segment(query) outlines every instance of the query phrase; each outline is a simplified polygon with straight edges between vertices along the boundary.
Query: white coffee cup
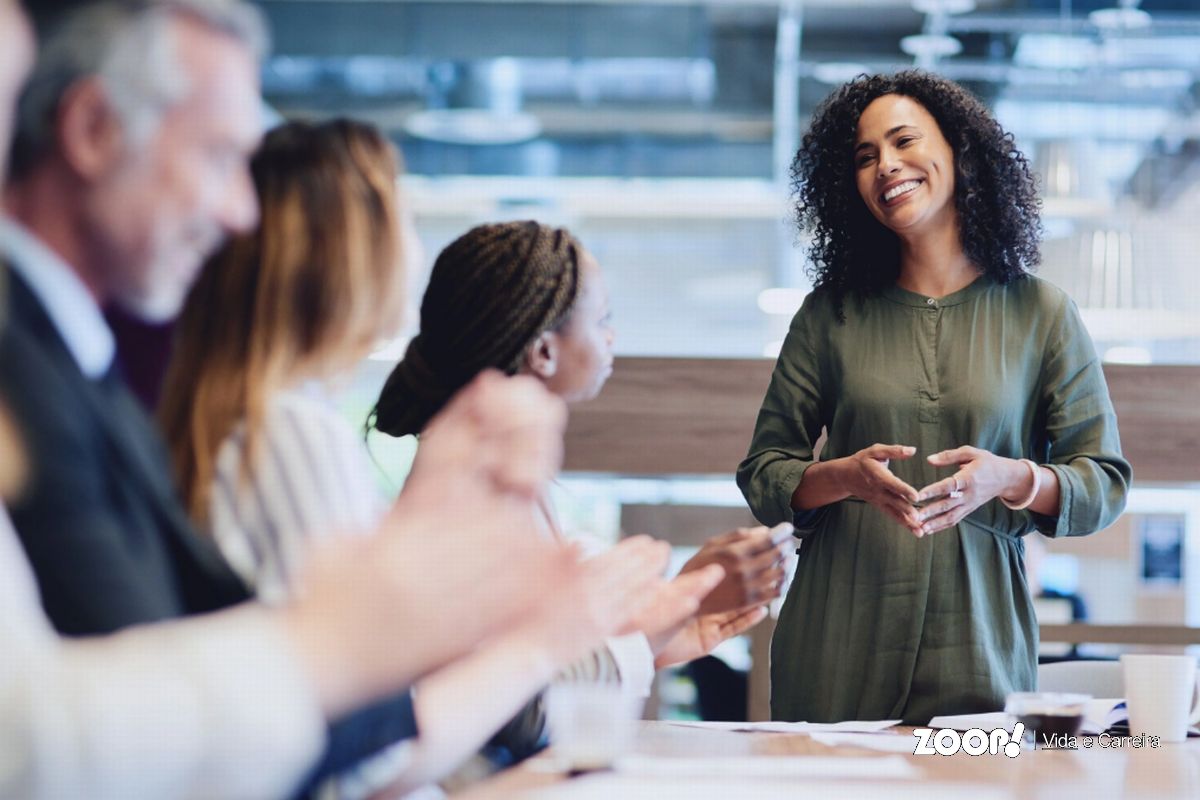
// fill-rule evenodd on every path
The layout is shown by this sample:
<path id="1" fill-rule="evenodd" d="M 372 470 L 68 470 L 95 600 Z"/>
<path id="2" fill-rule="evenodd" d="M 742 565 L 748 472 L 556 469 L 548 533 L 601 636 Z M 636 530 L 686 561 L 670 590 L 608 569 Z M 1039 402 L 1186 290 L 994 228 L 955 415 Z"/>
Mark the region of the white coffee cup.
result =
<path id="1" fill-rule="evenodd" d="M 1175 655 L 1138 655 L 1121 655 L 1131 733 L 1136 736 L 1144 734 L 1157 737 L 1163 742 L 1179 742 L 1186 739 L 1188 726 L 1200 723 L 1200 676 L 1197 672 L 1197 658 L 1193 656 Z"/>
<path id="2" fill-rule="evenodd" d="M 569 770 L 596 770 L 610 767 L 618 757 L 627 751 L 632 740 L 637 720 L 645 699 L 614 683 L 564 682 L 552 686 L 547 690 L 545 704 L 552 752 L 562 767 Z"/>

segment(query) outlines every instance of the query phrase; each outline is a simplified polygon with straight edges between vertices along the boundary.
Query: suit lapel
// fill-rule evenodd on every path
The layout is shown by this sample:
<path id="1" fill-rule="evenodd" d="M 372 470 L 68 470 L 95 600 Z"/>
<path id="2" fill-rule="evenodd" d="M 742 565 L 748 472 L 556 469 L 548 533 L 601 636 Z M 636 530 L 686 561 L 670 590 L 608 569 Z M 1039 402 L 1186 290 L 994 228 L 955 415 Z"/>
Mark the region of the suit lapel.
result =
<path id="1" fill-rule="evenodd" d="M 81 372 L 77 362 L 37 298 L 16 273 L 9 271 L 9 307 L 13 316 L 9 324 L 27 331 L 37 342 L 47 360 L 72 385 L 78 387 L 78 396 L 104 437 L 113 460 L 112 469 L 127 475 L 126 486 L 136 488 L 153 510 L 161 530 L 178 557 L 177 566 L 185 573 L 190 564 L 198 564 L 201 576 L 210 576 L 226 583 L 232 578 L 231 570 L 210 541 L 197 535 L 180 503 L 158 435 L 138 401 L 113 372 L 99 381 L 89 379 Z M 188 585 L 187 575 L 180 575 Z"/>
<path id="2" fill-rule="evenodd" d="M 68 347 L 39 301 L 18 274 L 10 273 L 12 324 L 29 332 L 45 355 L 47 362 L 60 372 L 66 382 L 77 387 L 78 395 L 92 416 L 97 429 L 102 431 L 116 461 L 132 473 L 135 485 L 145 487 L 158 505 L 175 504 L 164 489 L 163 465 L 154 463 L 147 438 L 154 435 L 139 409 L 132 407 L 118 377 L 112 374 L 100 380 L 92 380 L 83 374 Z"/>

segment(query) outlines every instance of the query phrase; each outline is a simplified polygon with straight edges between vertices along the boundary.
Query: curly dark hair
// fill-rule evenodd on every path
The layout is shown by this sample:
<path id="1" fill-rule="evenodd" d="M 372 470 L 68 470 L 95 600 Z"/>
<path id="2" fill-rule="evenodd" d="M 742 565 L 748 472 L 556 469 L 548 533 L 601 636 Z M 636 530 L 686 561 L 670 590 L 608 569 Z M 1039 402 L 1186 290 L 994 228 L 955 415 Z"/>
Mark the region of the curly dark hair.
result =
<path id="1" fill-rule="evenodd" d="M 856 185 L 854 153 L 858 121 L 865 108 L 876 98 L 890 94 L 908 96 L 922 105 L 936 120 L 955 157 L 955 199 L 964 251 L 970 261 L 998 283 L 1007 283 L 1029 272 L 1040 262 L 1041 206 L 1033 173 L 1015 143 L 978 99 L 954 82 L 918 69 L 889 75 L 859 76 L 832 93 L 818 108 L 791 167 L 796 217 L 800 229 L 811 234 L 809 273 L 816 288 L 831 291 L 839 320 L 844 320 L 843 305 L 846 296 L 866 297 L 878 293 L 898 279 L 900 266 L 899 239 L 874 217 L 861 198 Z"/>

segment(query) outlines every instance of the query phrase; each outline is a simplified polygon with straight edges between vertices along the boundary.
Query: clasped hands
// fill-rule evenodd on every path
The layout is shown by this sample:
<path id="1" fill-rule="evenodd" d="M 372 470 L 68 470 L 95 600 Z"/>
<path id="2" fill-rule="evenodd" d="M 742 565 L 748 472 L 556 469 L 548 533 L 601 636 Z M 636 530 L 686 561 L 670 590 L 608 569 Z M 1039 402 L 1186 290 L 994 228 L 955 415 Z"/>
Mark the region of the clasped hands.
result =
<path id="1" fill-rule="evenodd" d="M 875 444 L 848 457 L 843 480 L 846 491 L 880 509 L 919 537 L 952 527 L 985 503 L 995 498 L 1016 499 L 1029 492 L 1030 475 L 1020 461 L 996 455 L 983 449 L 967 446 L 942 451 L 928 456 L 927 461 L 935 467 L 960 467 L 954 474 L 918 490 L 896 476 L 888 467 L 890 460 L 912 459 L 917 450 L 911 446 Z"/>

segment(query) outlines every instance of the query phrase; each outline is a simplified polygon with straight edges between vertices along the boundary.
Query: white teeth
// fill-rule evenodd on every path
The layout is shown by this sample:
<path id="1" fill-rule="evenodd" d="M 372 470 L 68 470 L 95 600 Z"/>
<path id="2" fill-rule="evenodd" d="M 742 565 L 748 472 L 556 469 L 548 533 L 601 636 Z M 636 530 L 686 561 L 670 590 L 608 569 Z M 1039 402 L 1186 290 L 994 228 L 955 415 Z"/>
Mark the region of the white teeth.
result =
<path id="1" fill-rule="evenodd" d="M 905 194 L 915 189 L 919 186 L 919 182 L 914 180 L 905 182 L 894 187 L 888 190 L 883 196 L 885 201 L 889 201 L 903 194 Z"/>

